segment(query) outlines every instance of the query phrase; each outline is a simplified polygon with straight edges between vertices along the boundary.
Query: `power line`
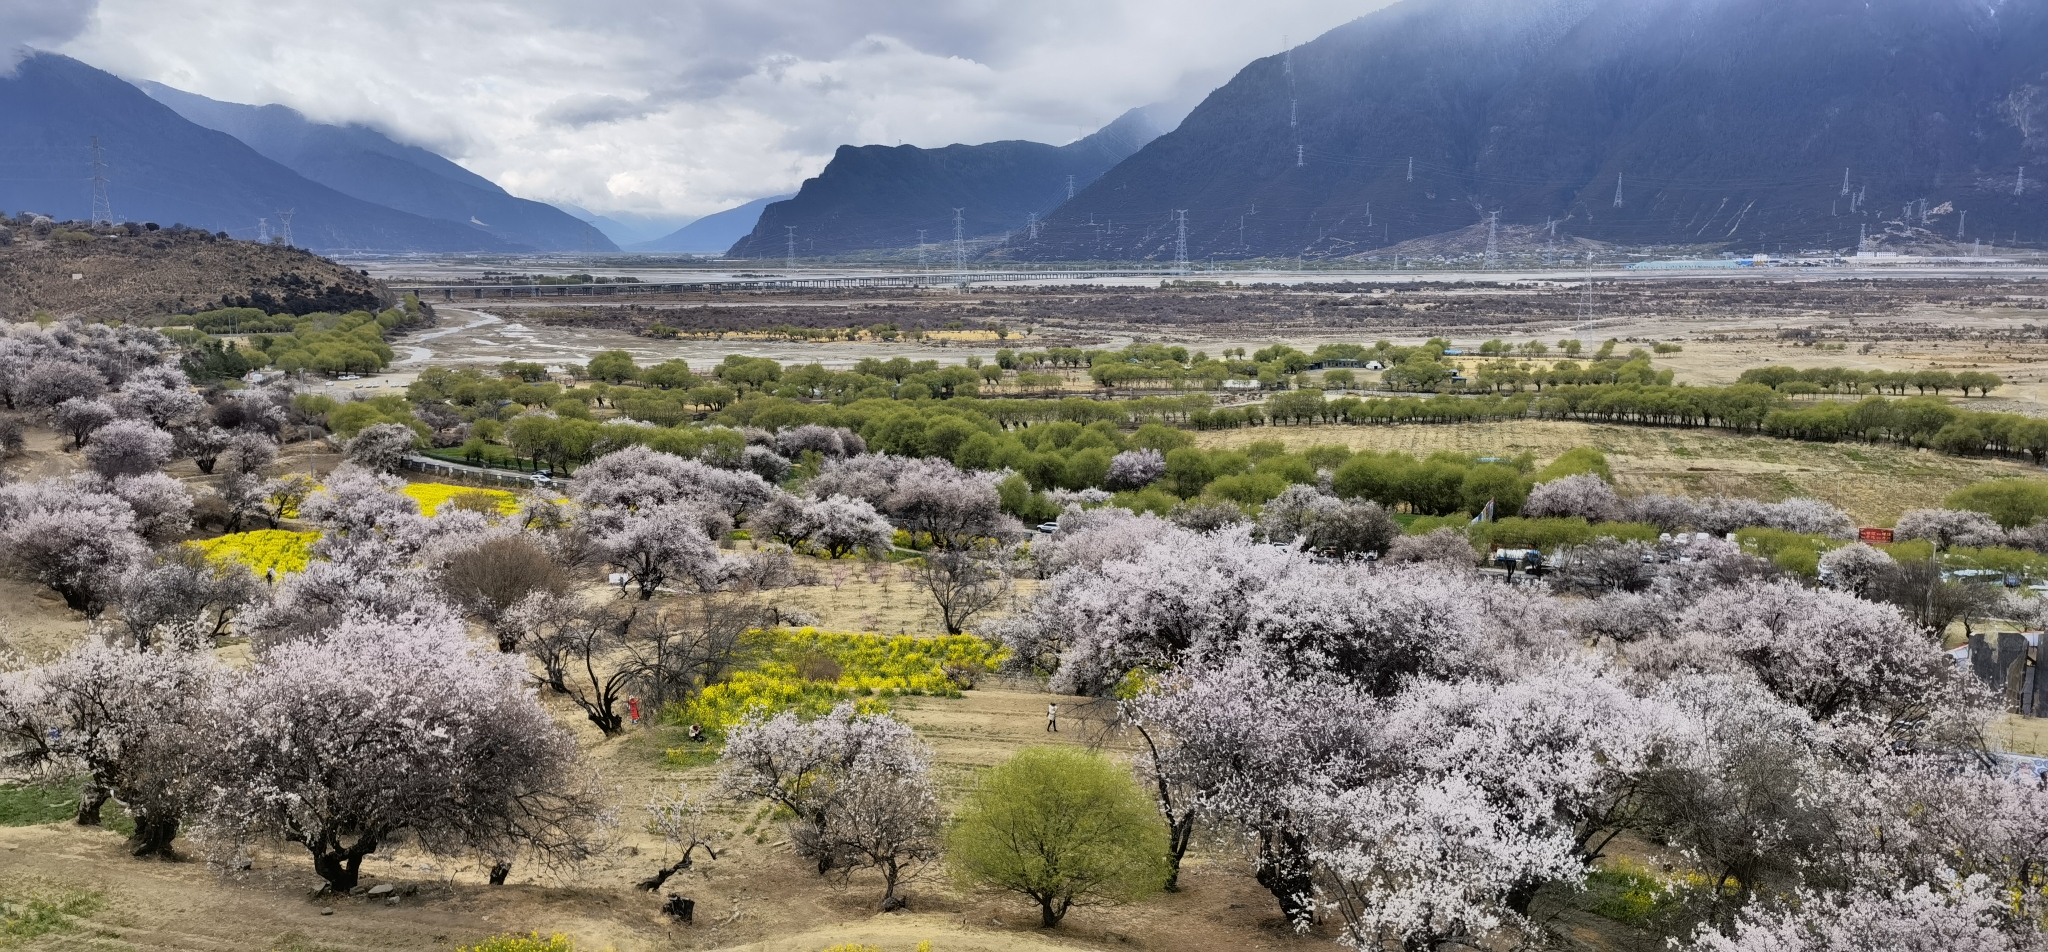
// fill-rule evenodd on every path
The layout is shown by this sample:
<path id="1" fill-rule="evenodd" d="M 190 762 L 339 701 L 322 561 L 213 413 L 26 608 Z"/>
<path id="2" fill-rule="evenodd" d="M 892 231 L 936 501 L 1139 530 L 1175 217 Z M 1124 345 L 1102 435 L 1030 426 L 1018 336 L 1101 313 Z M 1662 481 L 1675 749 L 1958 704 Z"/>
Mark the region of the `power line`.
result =
<path id="1" fill-rule="evenodd" d="M 102 157 L 102 152 L 98 137 L 94 135 L 91 139 L 92 163 L 92 183 L 93 187 L 91 216 L 94 224 L 114 224 L 107 187 L 107 179 L 105 174 L 107 167 Z"/>
<path id="2" fill-rule="evenodd" d="M 964 207 L 954 209 L 953 223 L 954 227 L 954 253 L 956 270 L 965 270 L 965 258 L 963 224 L 963 217 Z"/>
<path id="3" fill-rule="evenodd" d="M 1183 275 L 1188 274 L 1188 268 L 1186 234 L 1186 221 L 1187 209 L 1177 210 L 1176 273 Z"/>

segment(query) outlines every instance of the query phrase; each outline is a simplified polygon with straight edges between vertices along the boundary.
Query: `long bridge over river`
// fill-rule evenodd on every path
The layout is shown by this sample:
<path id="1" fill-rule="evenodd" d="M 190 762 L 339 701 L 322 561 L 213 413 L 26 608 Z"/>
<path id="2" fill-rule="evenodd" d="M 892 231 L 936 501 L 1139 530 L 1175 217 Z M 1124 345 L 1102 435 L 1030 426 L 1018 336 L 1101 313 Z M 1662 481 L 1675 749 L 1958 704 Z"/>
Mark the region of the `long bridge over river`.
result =
<path id="1" fill-rule="evenodd" d="M 1116 277 L 1174 277 L 1171 272 L 1130 270 L 1081 270 L 1049 271 L 991 270 L 852 274 L 812 274 L 800 276 L 709 276 L 699 279 L 666 281 L 511 283 L 486 283 L 466 282 L 447 284 L 396 282 L 391 285 L 394 291 L 416 293 L 424 299 L 449 301 L 523 297 L 638 296 L 717 291 L 955 287 L 975 284 L 1060 281 Z"/>

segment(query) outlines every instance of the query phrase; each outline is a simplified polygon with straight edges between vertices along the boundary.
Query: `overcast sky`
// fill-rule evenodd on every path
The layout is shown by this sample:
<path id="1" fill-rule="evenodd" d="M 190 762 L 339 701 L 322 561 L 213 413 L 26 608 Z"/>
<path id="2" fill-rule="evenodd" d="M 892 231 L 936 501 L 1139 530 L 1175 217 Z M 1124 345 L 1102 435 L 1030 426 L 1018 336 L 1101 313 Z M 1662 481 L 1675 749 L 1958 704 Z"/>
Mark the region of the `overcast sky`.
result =
<path id="1" fill-rule="evenodd" d="M 1137 105 L 1200 96 L 1247 63 L 1385 5 L 1386 0 L 953 0 L 938 2 L 843 0 L 0 0 L 0 40 L 56 50 L 131 79 L 148 79 L 225 101 L 288 104 L 321 121 L 361 121 L 446 155 L 524 197 L 576 203 L 597 211 L 693 216 L 796 187 L 844 143 L 939 145 L 1014 137 L 1063 143 Z"/>

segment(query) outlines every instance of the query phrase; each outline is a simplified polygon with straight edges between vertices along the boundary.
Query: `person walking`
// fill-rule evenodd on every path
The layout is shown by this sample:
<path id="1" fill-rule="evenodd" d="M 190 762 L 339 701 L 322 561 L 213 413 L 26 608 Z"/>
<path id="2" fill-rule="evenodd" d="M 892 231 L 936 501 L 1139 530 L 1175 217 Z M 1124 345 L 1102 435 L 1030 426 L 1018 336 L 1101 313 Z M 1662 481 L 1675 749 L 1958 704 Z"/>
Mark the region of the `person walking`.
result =
<path id="1" fill-rule="evenodd" d="M 638 727 L 641 721 L 640 700 L 635 696 L 629 698 L 628 702 L 629 714 L 632 726 Z"/>
<path id="2" fill-rule="evenodd" d="M 1058 732 L 1057 720 L 1058 714 L 1057 702 L 1048 703 L 1047 714 L 1047 721 L 1046 730 L 1049 732 Z"/>

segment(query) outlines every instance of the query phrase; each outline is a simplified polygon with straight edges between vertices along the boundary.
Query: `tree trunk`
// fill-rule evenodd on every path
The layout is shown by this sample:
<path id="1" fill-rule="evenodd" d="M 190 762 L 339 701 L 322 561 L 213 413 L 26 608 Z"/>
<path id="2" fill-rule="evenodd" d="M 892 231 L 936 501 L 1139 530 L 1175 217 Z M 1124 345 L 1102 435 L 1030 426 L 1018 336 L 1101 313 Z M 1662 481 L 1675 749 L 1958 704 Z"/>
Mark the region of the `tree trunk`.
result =
<path id="1" fill-rule="evenodd" d="M 885 879 L 885 892 L 880 904 L 880 911 L 889 912 L 899 908 L 903 908 L 906 904 L 897 899 L 896 894 L 900 873 L 900 869 L 897 863 L 892 859 L 882 864 L 881 869 Z"/>
<path id="2" fill-rule="evenodd" d="M 82 791 L 77 811 L 75 815 L 75 824 L 83 826 L 100 826 L 102 822 L 102 808 L 109 798 L 109 790 L 88 781 Z"/>
<path id="3" fill-rule="evenodd" d="M 157 857 L 168 860 L 177 859 L 172 847 L 180 826 L 180 819 L 175 816 L 164 817 L 160 816 L 143 815 L 136 817 L 135 832 L 128 842 L 133 856 L 140 857 Z"/>
<path id="4" fill-rule="evenodd" d="M 1178 878 L 1185 853 L 1190 848 L 1195 818 L 1195 813 L 1191 810 L 1169 826 L 1169 875 L 1165 885 L 1166 892 L 1179 892 Z"/>
<path id="5" fill-rule="evenodd" d="M 359 870 L 363 857 L 375 850 L 377 842 L 376 838 L 365 836 L 351 847 L 343 848 L 331 837 L 318 847 L 309 844 L 316 873 L 336 892 L 345 893 L 355 888 L 359 880 Z"/>
<path id="6" fill-rule="evenodd" d="M 1261 831 L 1256 880 L 1277 899 L 1285 918 L 1299 925 L 1314 923 L 1313 882 L 1304 844 L 1298 835 L 1285 830 Z"/>
<path id="7" fill-rule="evenodd" d="M 511 862 L 494 862 L 489 870 L 488 883 L 495 886 L 504 885 L 512 867 Z"/>
<path id="8" fill-rule="evenodd" d="M 1056 927 L 1063 916 L 1065 909 L 1061 908 L 1056 910 L 1054 901 L 1050 896 L 1040 899 L 1041 911 L 1041 926 L 1048 929 Z"/>

